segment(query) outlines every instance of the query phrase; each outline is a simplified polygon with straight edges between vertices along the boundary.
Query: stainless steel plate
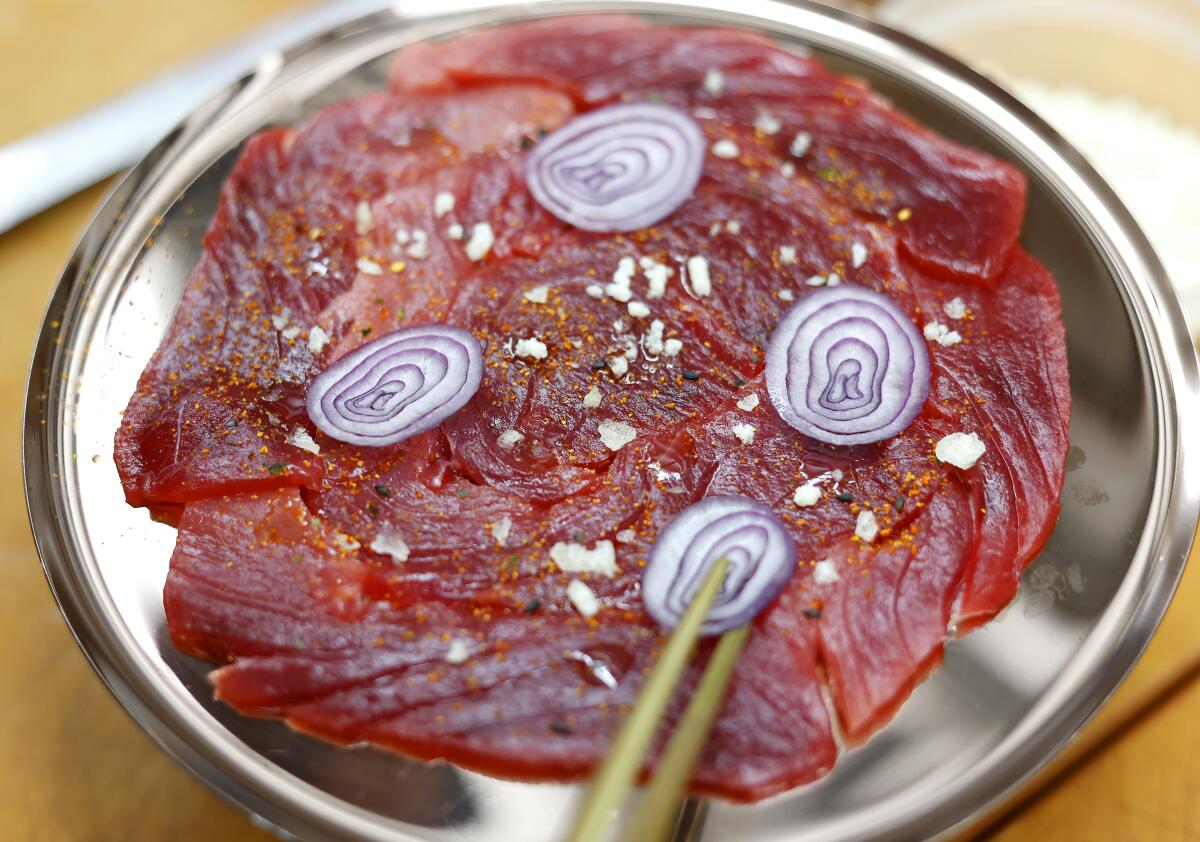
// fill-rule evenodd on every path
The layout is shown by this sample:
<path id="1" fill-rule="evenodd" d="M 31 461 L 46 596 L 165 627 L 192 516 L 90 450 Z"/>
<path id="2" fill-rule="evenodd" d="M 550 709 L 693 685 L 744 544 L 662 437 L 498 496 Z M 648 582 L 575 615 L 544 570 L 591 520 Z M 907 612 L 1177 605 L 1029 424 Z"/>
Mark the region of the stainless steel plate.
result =
<path id="1" fill-rule="evenodd" d="M 349 25 L 283 55 L 270 55 L 238 84 L 194 115 L 124 179 L 88 229 L 54 296 L 34 357 L 25 428 L 26 480 L 33 527 L 51 584 L 84 651 L 132 716 L 173 756 L 229 799 L 276 826 L 309 839 L 333 838 L 539 842 L 558 838 L 578 792 L 575 787 L 511 783 L 367 750 L 337 750 L 271 722 L 241 718 L 211 700 L 204 664 L 174 652 L 165 632 L 161 593 L 175 531 L 124 505 L 111 456 L 112 435 L 139 373 L 159 341 L 192 267 L 222 179 L 246 136 L 267 124 L 298 123 L 323 104 L 384 85 L 384 56 L 405 42 L 493 22 L 575 11 L 625 10 L 661 17 L 757 27 L 818 54 L 836 69 L 861 75 L 920 120 L 944 133 L 1013 161 L 1029 175 L 1031 189 L 1023 242 L 1053 270 L 1062 290 L 1074 396 L 1073 448 L 1060 523 L 1011 608 L 986 628 L 948 646 L 945 664 L 868 744 L 844 755 L 828 779 L 754 807 L 710 804 L 702 837 L 711 840 L 837 840 L 934 836 L 999 798 L 1061 746 L 1119 683 L 1148 640 L 1171 596 L 1193 534 L 1200 490 L 1196 450 L 1184 447 L 1179 435 L 1197 425 L 1197 366 L 1177 303 L 1144 238 L 1106 186 L 1051 130 L 997 88 L 935 51 L 881 28 L 820 7 L 742 0 L 734 13 L 719 0 L 603 3 L 548 0 L 476 12 L 382 13 Z"/>

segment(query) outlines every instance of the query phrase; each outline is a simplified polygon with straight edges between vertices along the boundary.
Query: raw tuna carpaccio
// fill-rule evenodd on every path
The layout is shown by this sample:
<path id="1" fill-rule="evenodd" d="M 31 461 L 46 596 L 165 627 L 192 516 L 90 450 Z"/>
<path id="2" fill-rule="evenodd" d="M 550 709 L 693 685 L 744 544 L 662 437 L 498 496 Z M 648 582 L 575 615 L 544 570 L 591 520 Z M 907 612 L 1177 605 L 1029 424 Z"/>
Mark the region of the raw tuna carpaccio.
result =
<path id="1" fill-rule="evenodd" d="M 692 790 L 752 802 L 822 776 L 836 761 L 835 727 L 851 746 L 877 730 L 939 661 L 948 636 L 984 623 L 1013 599 L 1021 573 L 1053 528 L 1063 476 L 1070 400 L 1058 295 L 1051 275 L 1018 245 L 1025 181 L 1013 167 L 929 133 L 861 84 L 753 35 L 731 30 L 662 28 L 624 17 L 591 17 L 509 27 L 403 50 L 394 60 L 390 90 L 325 108 L 300 129 L 269 129 L 248 141 L 228 181 L 179 311 L 139 383 L 117 435 L 116 456 L 127 499 L 180 527 L 164 598 L 172 641 L 183 651 L 223 665 L 211 675 L 217 695 L 242 713 L 282 718 L 300 731 L 338 743 L 367 743 L 521 780 L 579 780 L 601 759 L 664 641 L 640 604 L 640 572 L 658 529 L 703 496 L 738 492 L 769 504 L 793 531 L 801 566 L 781 596 L 759 615 Z M 874 445 L 834 448 L 806 438 L 780 420 L 765 397 L 762 354 L 768 335 L 789 304 L 829 274 L 887 293 L 921 328 L 936 321 L 961 335 L 960 343 L 930 342 L 932 385 L 929 403 L 903 434 Z M 736 157 L 708 156 L 697 192 L 662 223 L 626 235 L 582 233 L 549 216 L 529 195 L 521 171 L 527 149 L 576 114 L 616 101 L 665 101 L 691 112 L 712 142 L 734 140 Z M 434 320 L 470 329 L 484 349 L 484 383 L 467 406 L 434 430 L 382 449 L 344 445 L 319 433 L 304 414 L 305 386 L 318 370 L 376 334 Z M 664 297 L 646 301 L 682 349 L 675 358 L 646 352 L 647 320 L 586 288 L 607 283 L 623 258 L 650 258 L 672 269 Z M 548 557 L 555 543 L 615 543 L 617 576 L 581 575 L 603 604 L 597 616 L 584 619 L 564 596 L 570 579 Z M 951 432 L 976 432 L 987 451 L 970 470 L 939 463 L 933 445 Z M 690 255 L 708 259 L 713 293 L 696 298 L 680 280 Z M 632 425 L 637 438 L 614 452 L 597 435 L 602 420 Z M 669 729 L 707 657 L 711 643 L 699 650 L 662 728 Z M 817 506 L 799 508 L 791 498 L 796 485 L 815 479 L 824 489 Z M 548 346 L 545 360 L 513 356 L 513 341 L 534 336 Z M 870 545 L 854 535 L 861 510 L 873 511 L 882 531 Z M 813 579 L 816 561 L 831 560 L 839 578 Z M 600 360 L 632 356 L 621 379 Z M 736 424 L 754 426 L 752 442 L 733 435 Z M 812 138 L 800 155 L 790 151 L 799 132 Z M 507 449 L 498 438 L 511 429 L 524 437 Z M 487 226 L 495 242 L 467 247 Z M 603 399 L 589 409 L 582 398 L 595 387 Z M 544 285 L 544 303 L 523 295 Z"/>

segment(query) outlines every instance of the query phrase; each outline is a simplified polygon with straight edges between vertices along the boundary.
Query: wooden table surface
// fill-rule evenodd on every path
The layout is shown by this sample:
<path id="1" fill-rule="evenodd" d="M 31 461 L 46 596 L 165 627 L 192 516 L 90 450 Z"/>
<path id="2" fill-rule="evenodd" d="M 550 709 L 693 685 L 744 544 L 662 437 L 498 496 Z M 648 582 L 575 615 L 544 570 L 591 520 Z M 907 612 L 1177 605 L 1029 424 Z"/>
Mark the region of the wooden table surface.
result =
<path id="1" fill-rule="evenodd" d="M 40 315 L 62 264 L 103 190 L 94 188 L 0 237 L 0 300 L 5 301 L 4 330 L 0 332 L 0 510 L 0 665 L 0 837 L 15 842 L 96 842 L 146 840 L 251 842 L 270 838 L 185 773 L 150 743 L 107 693 L 73 643 L 46 586 L 29 533 L 22 493 L 19 441 L 26 368 Z M 1134 673 L 1017 810 L 996 818 L 985 835 L 997 839 L 1200 840 L 1200 735 L 1200 683 L 1191 679 L 1200 668 L 1200 570 L 1186 578 L 1166 621 Z M 170 4 L 145 0 L 3 0 L 0 17 L 0 144 L 117 94 L 172 62 L 195 55 L 291 6 L 290 0 L 223 0 Z"/>

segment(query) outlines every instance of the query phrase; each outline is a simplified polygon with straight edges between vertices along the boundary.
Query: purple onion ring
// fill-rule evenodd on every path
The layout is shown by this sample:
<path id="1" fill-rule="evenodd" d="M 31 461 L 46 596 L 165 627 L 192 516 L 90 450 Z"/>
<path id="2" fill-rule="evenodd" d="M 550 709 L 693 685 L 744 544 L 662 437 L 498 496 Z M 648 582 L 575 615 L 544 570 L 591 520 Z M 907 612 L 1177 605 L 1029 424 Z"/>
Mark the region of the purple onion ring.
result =
<path id="1" fill-rule="evenodd" d="M 879 441 L 896 435 L 910 424 L 924 406 L 930 390 L 930 359 L 925 341 L 911 320 L 887 296 L 861 287 L 844 285 L 813 292 L 794 305 L 784 316 L 772 336 L 767 350 L 765 378 L 770 400 L 784 421 L 812 438 L 829 444 L 854 445 Z"/>
<path id="2" fill-rule="evenodd" d="M 482 356 L 478 341 L 467 331 L 444 325 L 425 325 L 398 330 L 365 344 L 337 360 L 310 383 L 305 404 L 310 418 L 322 432 L 334 439 L 353 444 L 384 447 L 430 429 L 463 407 L 478 390 L 482 375 Z"/>
<path id="3" fill-rule="evenodd" d="M 551 214 L 580 229 L 599 232 L 632 231 L 657 223 L 675 210 L 694 193 L 704 163 L 705 137 L 693 118 L 676 108 L 652 102 L 606 106 L 578 117 L 544 138 L 526 159 L 526 182 L 533 197 Z"/>
<path id="4" fill-rule="evenodd" d="M 743 496 L 711 496 L 687 508 L 671 520 L 657 538 L 651 550 L 642 583 L 642 594 L 648 613 L 665 629 L 675 628 L 711 568 L 722 556 L 730 561 L 725 581 L 700 631 L 705 635 L 718 635 L 749 622 L 775 598 L 796 571 L 796 549 L 792 537 L 778 517 L 764 504 Z"/>

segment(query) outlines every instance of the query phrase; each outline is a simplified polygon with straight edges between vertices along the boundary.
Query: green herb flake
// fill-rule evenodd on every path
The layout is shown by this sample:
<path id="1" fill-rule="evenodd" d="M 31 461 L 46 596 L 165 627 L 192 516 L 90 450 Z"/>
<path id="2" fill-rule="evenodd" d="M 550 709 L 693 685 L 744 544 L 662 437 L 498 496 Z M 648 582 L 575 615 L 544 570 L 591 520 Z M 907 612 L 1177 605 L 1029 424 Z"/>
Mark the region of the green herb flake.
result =
<path id="1" fill-rule="evenodd" d="M 834 181 L 838 176 L 839 174 L 837 170 L 830 168 L 825 168 L 817 171 L 817 176 L 823 180 L 830 182 Z"/>
<path id="2" fill-rule="evenodd" d="M 733 386 L 737 388 L 743 387 L 747 381 L 741 377 L 733 379 Z"/>
<path id="3" fill-rule="evenodd" d="M 809 618 L 816 619 L 821 617 L 821 610 L 816 608 L 808 608 L 803 610 L 804 615 Z"/>
<path id="4" fill-rule="evenodd" d="M 374 491 L 378 494 L 383 497 L 388 497 L 392 494 L 392 490 L 387 486 L 381 485 L 374 486 Z"/>
<path id="5" fill-rule="evenodd" d="M 894 506 L 897 512 L 902 512 L 904 508 L 906 502 L 904 496 L 898 496 L 895 501 Z"/>
<path id="6" fill-rule="evenodd" d="M 837 500 L 848 503 L 853 501 L 853 496 L 851 492 L 847 491 L 842 491 L 837 494 L 836 497 Z"/>
<path id="7" fill-rule="evenodd" d="M 460 499 L 464 499 L 468 497 L 470 493 L 470 489 L 464 486 L 456 490 L 456 496 Z"/>
<path id="8" fill-rule="evenodd" d="M 268 466 L 268 471 L 273 475 L 278 476 L 282 474 L 287 466 L 285 463 L 276 463 Z"/>
<path id="9" fill-rule="evenodd" d="M 532 614 L 537 612 L 541 605 L 540 599 L 534 598 L 528 600 L 524 607 L 524 612 L 528 614 Z"/>
<path id="10" fill-rule="evenodd" d="M 361 329 L 360 331 L 361 335 L 365 337 L 369 335 L 372 331 L 372 327 L 368 326 Z"/>
<path id="11" fill-rule="evenodd" d="M 691 381 L 696 381 L 700 379 L 700 372 L 693 370 L 686 370 L 682 373 L 683 379 Z"/>
<path id="12" fill-rule="evenodd" d="M 601 359 L 592 363 L 591 366 L 592 369 L 597 371 L 606 369 L 609 365 L 605 359 Z"/>
<path id="13" fill-rule="evenodd" d="M 571 733 L 571 729 L 565 722 L 555 721 L 550 726 L 551 731 L 557 734 L 566 735 Z"/>
<path id="14" fill-rule="evenodd" d="M 380 512 L 380 508 L 372 504 L 368 506 L 368 510 L 369 514 L 373 517 L 377 517 Z"/>

